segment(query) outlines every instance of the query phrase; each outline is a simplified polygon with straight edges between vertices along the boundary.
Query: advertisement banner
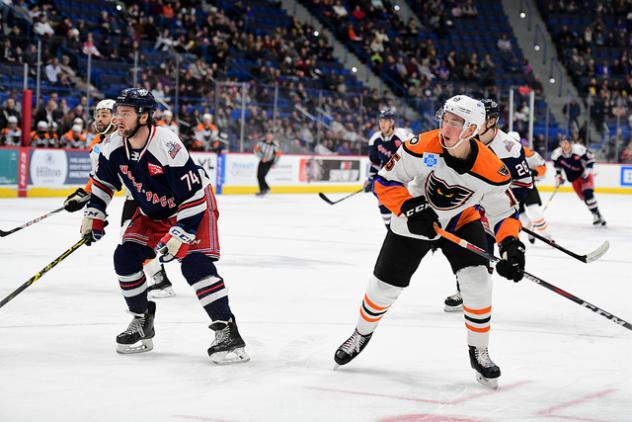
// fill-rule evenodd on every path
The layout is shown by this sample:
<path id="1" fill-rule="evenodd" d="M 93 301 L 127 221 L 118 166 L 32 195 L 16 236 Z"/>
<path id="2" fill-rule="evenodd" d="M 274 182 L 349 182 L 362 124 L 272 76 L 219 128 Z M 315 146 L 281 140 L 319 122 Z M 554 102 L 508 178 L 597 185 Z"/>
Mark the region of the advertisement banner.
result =
<path id="1" fill-rule="evenodd" d="M 206 172 L 210 179 L 211 186 L 217 187 L 217 178 L 218 158 L 217 154 L 213 153 L 197 152 L 190 152 L 191 156 L 194 162 L 202 167 Z"/>
<path id="2" fill-rule="evenodd" d="M 18 180 L 17 176 L 18 170 L 18 149 L 0 149 L 0 185 L 16 185 Z"/>
<path id="3" fill-rule="evenodd" d="M 632 166 L 622 166 L 620 170 L 620 185 L 623 187 L 631 187 L 632 185 Z"/>
<path id="4" fill-rule="evenodd" d="M 331 182 L 342 182 L 351 183 L 360 181 L 361 171 L 361 163 L 359 158 L 333 158 L 313 157 L 311 158 L 304 158 L 300 159 L 299 181 L 304 182 L 320 182 L 324 181 Z"/>
<path id="5" fill-rule="evenodd" d="M 66 151 L 62 150 L 44 149 L 32 149 L 29 161 L 29 184 L 41 187 L 60 187 L 64 185 L 68 172 L 68 164 Z"/>
<path id="6" fill-rule="evenodd" d="M 67 177 L 63 184 L 70 185 L 84 185 L 87 183 L 92 167 L 90 157 L 88 151 L 74 151 L 66 151 L 67 161 Z"/>

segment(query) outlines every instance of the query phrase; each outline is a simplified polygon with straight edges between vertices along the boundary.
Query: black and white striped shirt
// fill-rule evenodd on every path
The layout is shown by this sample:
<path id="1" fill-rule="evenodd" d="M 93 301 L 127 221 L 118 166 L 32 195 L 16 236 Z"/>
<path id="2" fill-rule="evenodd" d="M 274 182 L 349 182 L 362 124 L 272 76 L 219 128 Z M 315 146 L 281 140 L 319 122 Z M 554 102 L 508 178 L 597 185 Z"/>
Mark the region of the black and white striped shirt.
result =
<path id="1" fill-rule="evenodd" d="M 280 150 L 279 144 L 275 141 L 268 143 L 264 141 L 261 141 L 256 144 L 254 151 L 258 158 L 263 161 L 268 162 L 274 160 L 278 154 Z"/>

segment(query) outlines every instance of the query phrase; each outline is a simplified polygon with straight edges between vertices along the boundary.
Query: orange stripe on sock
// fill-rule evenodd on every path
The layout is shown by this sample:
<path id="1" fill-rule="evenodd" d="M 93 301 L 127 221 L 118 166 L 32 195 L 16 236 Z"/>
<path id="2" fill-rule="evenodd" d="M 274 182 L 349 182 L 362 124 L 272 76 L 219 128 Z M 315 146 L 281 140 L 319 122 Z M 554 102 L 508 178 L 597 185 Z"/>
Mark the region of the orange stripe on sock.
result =
<path id="1" fill-rule="evenodd" d="M 365 294 L 364 301 L 372 308 L 378 311 L 382 311 L 388 309 L 389 307 L 390 306 L 382 307 L 378 306 L 371 301 L 368 297 L 369 296 Z"/>
<path id="2" fill-rule="evenodd" d="M 489 331 L 490 330 L 490 326 L 484 327 L 485 328 L 480 328 L 474 327 L 466 323 L 465 324 L 465 325 L 469 330 L 480 333 L 484 333 Z"/>
<path id="3" fill-rule="evenodd" d="M 469 313 L 478 315 L 485 314 L 491 312 L 491 306 L 481 309 L 472 309 L 465 306 L 463 306 L 464 311 Z"/>
<path id="4" fill-rule="evenodd" d="M 362 309 L 360 309 L 360 313 L 362 318 L 366 321 L 371 323 L 379 321 L 382 317 L 383 316 L 381 316 L 374 318 L 370 318 L 366 315 L 365 314 Z"/>

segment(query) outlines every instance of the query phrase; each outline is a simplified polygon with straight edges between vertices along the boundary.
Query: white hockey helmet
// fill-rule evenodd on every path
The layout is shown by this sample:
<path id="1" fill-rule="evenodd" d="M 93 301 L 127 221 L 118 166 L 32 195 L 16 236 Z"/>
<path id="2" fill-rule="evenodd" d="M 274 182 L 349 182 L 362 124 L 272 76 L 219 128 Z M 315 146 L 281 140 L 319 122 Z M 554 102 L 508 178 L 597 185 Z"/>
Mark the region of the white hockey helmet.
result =
<path id="1" fill-rule="evenodd" d="M 73 120 L 73 124 L 75 125 L 79 125 L 83 127 L 83 119 L 79 118 L 81 117 L 77 117 Z"/>
<path id="2" fill-rule="evenodd" d="M 485 122 L 486 115 L 485 112 L 485 108 L 482 102 L 465 95 L 457 95 L 447 99 L 443 107 L 441 117 L 447 112 L 451 113 L 456 115 L 464 120 L 463 128 L 460 134 L 461 138 L 471 125 L 475 125 L 476 129 L 471 136 L 475 136 L 479 131 Z"/>
<path id="3" fill-rule="evenodd" d="M 48 130 L 48 123 L 45 121 L 39 121 L 37 124 L 37 130 Z"/>
<path id="4" fill-rule="evenodd" d="M 81 133 L 83 128 L 82 125 L 76 124 L 75 123 L 72 127 L 72 131 L 76 133 Z"/>
<path id="5" fill-rule="evenodd" d="M 17 124 L 18 122 L 18 120 L 16 116 L 11 115 L 11 116 L 8 117 L 7 122 L 9 123 L 13 123 Z"/>
<path id="6" fill-rule="evenodd" d="M 173 115 L 173 114 L 169 109 L 165 109 L 163 112 L 163 116 L 167 116 L 172 117 Z"/>
<path id="7" fill-rule="evenodd" d="M 209 113 L 204 113 L 202 117 L 202 120 L 205 121 L 212 121 L 212 115 Z"/>
<path id="8" fill-rule="evenodd" d="M 113 112 L 115 101 L 111 99 L 106 99 L 102 100 L 98 103 L 97 104 L 95 108 L 95 112 L 102 109 L 106 109 L 111 111 Z"/>

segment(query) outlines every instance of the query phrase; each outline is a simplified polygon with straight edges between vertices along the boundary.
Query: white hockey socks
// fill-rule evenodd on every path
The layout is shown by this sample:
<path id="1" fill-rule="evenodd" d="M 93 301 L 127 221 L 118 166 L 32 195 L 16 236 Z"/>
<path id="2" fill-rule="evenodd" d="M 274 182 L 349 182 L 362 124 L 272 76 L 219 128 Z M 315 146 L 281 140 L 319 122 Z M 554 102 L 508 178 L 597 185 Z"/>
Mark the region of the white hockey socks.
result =
<path id="1" fill-rule="evenodd" d="M 546 229 L 548 228 L 548 224 L 547 224 L 540 207 L 538 204 L 531 204 L 526 206 L 525 207 L 525 212 L 527 216 L 533 225 L 533 229 L 537 231 L 540 234 L 549 237 L 548 233 L 546 233 Z"/>
<path id="2" fill-rule="evenodd" d="M 485 266 L 477 266 L 473 267 L 467 267 L 457 272 L 457 279 L 459 283 L 463 302 L 463 307 L 468 345 L 478 347 L 487 347 L 489 342 L 489 337 L 491 314 L 492 282 L 490 274 Z"/>
<path id="3" fill-rule="evenodd" d="M 388 284 L 378 279 L 373 274 L 370 278 L 367 288 L 360 310 L 360 314 L 356 328 L 361 335 L 366 335 L 372 333 L 377 327 L 381 319 L 391 306 L 397 299 L 403 288 Z"/>

